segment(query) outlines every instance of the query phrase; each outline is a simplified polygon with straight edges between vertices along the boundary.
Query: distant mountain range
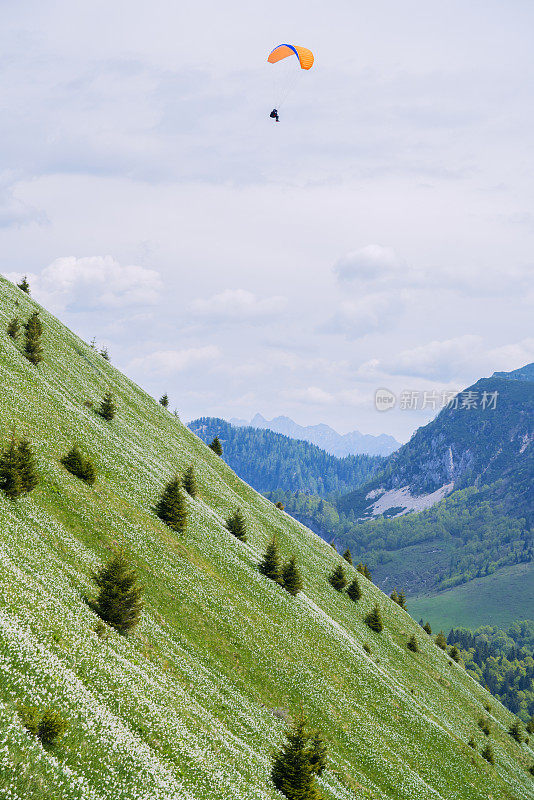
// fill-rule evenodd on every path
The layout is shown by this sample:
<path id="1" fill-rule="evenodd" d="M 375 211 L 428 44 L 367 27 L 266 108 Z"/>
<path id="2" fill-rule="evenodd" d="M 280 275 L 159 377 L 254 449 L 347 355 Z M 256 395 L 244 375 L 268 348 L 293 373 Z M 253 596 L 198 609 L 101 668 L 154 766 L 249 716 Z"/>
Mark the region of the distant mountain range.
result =
<path id="1" fill-rule="evenodd" d="M 210 417 L 204 417 L 191 421 L 188 425 L 189 429 L 208 444 L 217 436 L 222 443 L 224 460 L 244 480 L 257 490 L 266 493 L 289 487 L 294 491 L 324 497 L 343 494 L 365 483 L 383 467 L 384 461 L 382 457 L 364 454 L 350 455 L 343 458 L 335 457 L 309 442 L 291 438 L 287 436 L 270 430 L 251 427 L 237 427 L 222 419 Z"/>
<path id="2" fill-rule="evenodd" d="M 356 430 L 345 434 L 340 434 L 328 425 L 320 424 L 309 426 L 302 426 L 286 416 L 281 416 L 268 420 L 258 413 L 249 421 L 236 418 L 231 418 L 230 423 L 237 427 L 249 427 L 261 429 L 268 429 L 292 438 L 306 441 L 316 445 L 330 454 L 341 458 L 349 455 L 362 454 L 388 456 L 402 446 L 392 436 L 385 434 L 375 436 L 368 434 L 363 434 Z"/>

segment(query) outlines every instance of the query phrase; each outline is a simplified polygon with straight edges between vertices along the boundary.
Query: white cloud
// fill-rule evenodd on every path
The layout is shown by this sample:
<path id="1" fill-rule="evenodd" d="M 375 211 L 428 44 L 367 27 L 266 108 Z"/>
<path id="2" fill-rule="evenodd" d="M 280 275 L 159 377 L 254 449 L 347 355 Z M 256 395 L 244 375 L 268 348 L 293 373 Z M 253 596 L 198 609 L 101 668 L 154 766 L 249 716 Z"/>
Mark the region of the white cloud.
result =
<path id="1" fill-rule="evenodd" d="M 300 403 L 307 405 L 316 405 L 325 406 L 335 403 L 335 398 L 333 395 L 318 387 L 312 386 L 306 388 L 286 390 L 282 393 L 287 400 Z"/>
<path id="2" fill-rule="evenodd" d="M 42 304 L 53 311 L 86 311 L 108 309 L 116 309 L 139 305 L 151 305 L 157 302 L 162 284 L 159 274 L 154 270 L 134 265 L 122 265 L 112 257 L 104 256 L 77 257 L 73 256 L 57 258 L 39 274 L 28 275 L 33 296 Z M 19 275 L 7 274 L 9 280 L 19 279 Z"/>
<path id="3" fill-rule="evenodd" d="M 340 282 L 344 282 L 356 280 L 369 281 L 374 281 L 398 272 L 404 266 L 393 249 L 375 244 L 371 244 L 348 253 L 337 261 L 333 269 Z"/>
<path id="4" fill-rule="evenodd" d="M 136 371 L 145 371 L 152 374 L 167 375 L 185 371 L 191 368 L 220 358 L 221 352 L 218 347 L 211 345 L 201 347 L 178 350 L 159 350 L 134 359 L 129 366 Z"/>
<path id="5" fill-rule="evenodd" d="M 228 289 L 207 299 L 201 298 L 194 300 L 191 304 L 191 310 L 195 316 L 209 319 L 216 322 L 239 322 L 246 321 L 252 323 L 278 315 L 284 310 L 287 304 L 287 297 L 275 296 L 264 298 L 258 297 L 251 292 L 243 289 Z"/>
<path id="6" fill-rule="evenodd" d="M 495 348 L 489 348 L 485 345 L 482 337 L 477 335 L 465 335 L 460 337 L 439 341 L 432 341 L 420 346 L 402 351 L 392 358 L 372 362 L 374 369 L 381 370 L 383 374 L 412 376 L 443 381 L 470 379 L 491 375 L 495 371 L 510 371 L 534 360 L 534 339 L 525 339 L 519 342 Z"/>
<path id="7" fill-rule="evenodd" d="M 379 330 L 388 330 L 397 318 L 404 305 L 404 298 L 402 294 L 398 295 L 387 292 L 378 292 L 342 302 L 339 309 L 321 329 L 324 333 L 343 334 L 349 339 L 356 339 Z"/>

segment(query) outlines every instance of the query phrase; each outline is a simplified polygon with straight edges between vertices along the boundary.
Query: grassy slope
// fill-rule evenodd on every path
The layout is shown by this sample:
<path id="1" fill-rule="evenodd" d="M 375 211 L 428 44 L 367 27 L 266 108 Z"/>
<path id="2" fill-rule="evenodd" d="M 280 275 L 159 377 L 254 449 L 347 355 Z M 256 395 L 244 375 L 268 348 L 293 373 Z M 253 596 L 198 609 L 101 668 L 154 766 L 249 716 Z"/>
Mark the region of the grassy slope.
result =
<path id="1" fill-rule="evenodd" d="M 500 570 L 492 575 L 477 579 L 448 591 L 431 595 L 420 595 L 409 600 L 409 611 L 415 619 L 423 618 L 428 619 L 433 627 L 446 629 L 462 626 L 474 629 L 481 625 L 499 625 L 505 627 L 518 619 L 534 619 L 534 563 L 516 565 Z"/>
<path id="2" fill-rule="evenodd" d="M 431 643 L 406 613 L 364 580 L 364 598 L 357 606 L 335 592 L 324 579 L 339 558 L 328 545 L 248 487 L 191 432 L 44 311 L 46 363 L 33 368 L 4 334 L 6 321 L 16 311 L 26 317 L 34 304 L 4 279 L 0 279 L 0 416 L 5 440 L 13 425 L 31 436 L 39 455 L 43 483 L 15 506 L 0 497 L 0 797 L 66 800 L 179 800 L 276 798 L 267 781 L 271 749 L 281 742 L 284 723 L 271 712 L 273 708 L 297 709 L 300 703 L 328 739 L 332 763 L 321 782 L 325 798 L 515 799 L 532 797 L 533 783 L 525 768 L 534 761 L 534 753 L 525 745 L 518 746 L 505 732 L 513 716 L 493 700 L 495 769 L 464 743 L 474 733 L 480 751 L 484 737 L 475 725 L 489 695 Z M 120 544 L 137 564 L 145 590 L 146 612 L 136 633 L 126 640 L 112 632 L 104 641 L 94 633 L 96 619 L 79 596 L 91 590 L 90 571 Z M 195 463 L 203 498 L 190 503 L 191 519 L 186 535 L 175 537 L 149 510 L 164 478 Z M 51 704 L 71 720 L 69 731 L 58 751 L 49 754 L 22 730 L 14 708 L 17 701 Z M 297 552 L 305 574 L 305 591 L 295 600 L 256 572 L 258 555 L 275 532 L 285 553 Z M 99 479 L 93 489 L 66 473 L 57 460 L 76 439 L 99 465 Z M 248 545 L 241 544 L 223 529 L 223 520 L 239 503 L 252 523 Z M 109 425 L 82 404 L 88 399 L 99 399 L 109 386 L 118 401 L 119 416 Z M 363 624 L 363 615 L 378 601 L 387 629 L 379 636 Z M 421 653 L 414 655 L 404 645 L 414 630 L 421 641 Z M 373 646 L 370 659 L 361 646 L 366 640 Z"/>

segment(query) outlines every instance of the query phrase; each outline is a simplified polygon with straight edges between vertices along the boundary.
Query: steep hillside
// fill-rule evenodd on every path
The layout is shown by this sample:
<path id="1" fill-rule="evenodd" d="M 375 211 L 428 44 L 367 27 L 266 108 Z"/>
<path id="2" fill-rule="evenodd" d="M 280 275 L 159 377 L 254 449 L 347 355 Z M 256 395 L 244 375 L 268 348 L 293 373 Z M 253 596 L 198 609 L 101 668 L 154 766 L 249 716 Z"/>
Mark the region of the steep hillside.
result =
<path id="1" fill-rule="evenodd" d="M 332 428 L 324 423 L 315 425 L 305 426 L 300 425 L 287 416 L 279 416 L 270 420 L 265 419 L 261 414 L 256 414 L 250 421 L 234 418 L 229 421 L 232 425 L 240 427 L 252 427 L 258 429 L 267 429 L 295 439 L 302 440 L 312 443 L 334 456 L 343 457 L 360 454 L 387 456 L 399 448 L 400 444 L 392 436 L 385 434 L 376 435 L 363 434 L 356 430 L 350 432 L 346 434 L 340 434 Z"/>
<path id="2" fill-rule="evenodd" d="M 43 310 L 45 362 L 34 368 L 3 331 L 14 313 L 26 319 L 35 306 L 28 297 L 0 278 L 0 416 L 5 444 L 13 427 L 29 436 L 38 455 L 41 484 L 16 504 L 0 496 L 0 796 L 10 800 L 268 800 L 278 797 L 269 784 L 270 755 L 282 740 L 285 716 L 303 708 L 328 741 L 330 765 L 319 781 L 325 799 L 524 800 L 532 797 L 534 752 L 527 744 L 518 745 L 506 732 L 514 718 L 427 637 L 410 617 L 362 578 L 363 598 L 357 605 L 333 589 L 325 578 L 340 559 L 329 546 L 239 480 L 230 468 L 170 414 Z M 145 588 L 145 609 L 140 626 L 126 639 L 111 631 L 97 635 L 97 619 L 82 598 L 93 590 L 89 573 L 119 547 L 136 565 Z M 151 508 L 165 480 L 194 463 L 201 497 L 189 501 L 190 523 L 181 537 L 158 521 Z M 275 532 L 285 555 L 296 551 L 304 576 L 304 590 L 295 599 L 256 571 L 259 555 Z M 15 707 L 20 702 L 54 707 L 71 721 L 65 738 L 56 750 L 46 750 L 22 728 Z M 93 488 L 66 472 L 58 461 L 74 441 L 93 458 L 99 470 Z M 243 545 L 224 529 L 224 518 L 240 505 L 249 523 L 249 542 Z M 108 424 L 85 403 L 98 400 L 110 389 L 118 406 L 117 417 Z M 490 718 L 495 767 L 479 755 L 487 740 L 476 724 L 483 713 Z M 386 629 L 380 634 L 371 632 L 362 619 L 376 602 L 381 607 Z M 412 633 L 419 639 L 420 653 L 411 653 L 405 646 Z M 466 744 L 473 735 L 477 751 Z"/>
<path id="3" fill-rule="evenodd" d="M 323 497 L 328 495 L 344 493 L 368 481 L 383 465 L 383 459 L 376 456 L 361 455 L 338 458 L 305 441 L 292 439 L 285 435 L 251 427 L 235 427 L 223 419 L 204 417 L 188 423 L 188 428 L 208 444 L 217 435 L 223 446 L 225 460 L 240 477 L 260 492 L 268 492 L 278 489 L 305 492 Z"/>

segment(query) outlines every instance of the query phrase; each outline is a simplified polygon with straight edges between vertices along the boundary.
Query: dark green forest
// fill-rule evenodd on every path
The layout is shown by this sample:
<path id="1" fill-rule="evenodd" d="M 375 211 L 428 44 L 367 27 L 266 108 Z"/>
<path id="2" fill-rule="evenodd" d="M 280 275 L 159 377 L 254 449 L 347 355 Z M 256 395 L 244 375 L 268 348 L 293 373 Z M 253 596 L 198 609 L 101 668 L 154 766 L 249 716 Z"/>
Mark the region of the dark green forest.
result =
<path id="1" fill-rule="evenodd" d="M 467 671 L 524 722 L 528 722 L 534 713 L 534 622 L 529 620 L 514 623 L 506 630 L 493 626 L 484 626 L 473 631 L 463 628 L 452 629 L 447 638 L 447 643 L 458 648 Z"/>
<path id="2" fill-rule="evenodd" d="M 380 470 L 386 460 L 382 457 L 362 454 L 338 458 L 327 453 L 315 445 L 264 429 L 248 427 L 235 427 L 224 420 L 210 417 L 202 417 L 189 423 L 188 427 L 207 444 L 217 436 L 222 444 L 224 460 L 239 476 L 257 490 L 264 493 L 289 487 L 293 490 L 323 497 L 329 497 L 347 492 L 366 482 Z"/>

